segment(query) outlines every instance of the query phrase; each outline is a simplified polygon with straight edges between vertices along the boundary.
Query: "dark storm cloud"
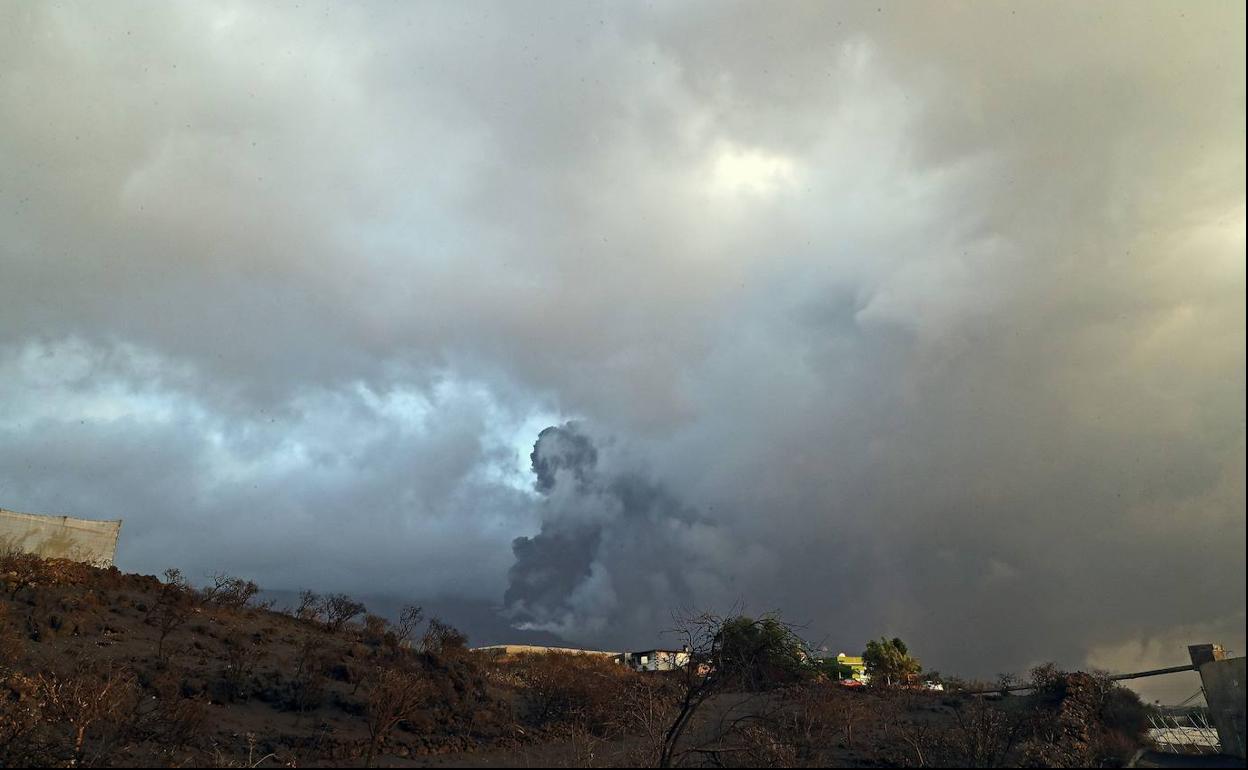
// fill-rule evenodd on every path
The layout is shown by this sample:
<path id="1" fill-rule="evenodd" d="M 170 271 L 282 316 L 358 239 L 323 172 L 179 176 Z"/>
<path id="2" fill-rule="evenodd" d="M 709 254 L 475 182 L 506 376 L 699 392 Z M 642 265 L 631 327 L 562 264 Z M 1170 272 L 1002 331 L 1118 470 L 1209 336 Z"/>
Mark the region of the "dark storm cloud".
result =
<path id="1" fill-rule="evenodd" d="M 1194 634 L 1244 647 L 1244 47 L 1242 6 L 1140 3 L 634 5 L 184 3 L 129 9 L 86 4 L 6 6 L 0 30 L 0 506 L 125 518 L 123 567 L 236 568 L 272 583 L 444 593 L 530 602 L 528 621 L 604 646 L 652 636 L 672 606 L 778 607 L 846 649 L 882 632 L 904 634 L 933 666 L 987 675 L 1047 658 L 1117 667 L 1171 663 Z M 588 443 L 563 448 L 597 452 L 585 491 L 563 482 L 562 460 L 527 467 L 538 430 L 575 416 Z"/>

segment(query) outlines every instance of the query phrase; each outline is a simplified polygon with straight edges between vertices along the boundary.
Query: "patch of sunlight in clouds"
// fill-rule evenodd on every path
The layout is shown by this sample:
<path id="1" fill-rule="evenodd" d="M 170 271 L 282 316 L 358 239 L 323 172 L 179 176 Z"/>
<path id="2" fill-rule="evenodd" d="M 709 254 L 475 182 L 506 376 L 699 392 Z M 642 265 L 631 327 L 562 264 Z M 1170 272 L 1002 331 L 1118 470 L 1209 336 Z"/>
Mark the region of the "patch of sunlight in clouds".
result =
<path id="1" fill-rule="evenodd" d="M 742 146 L 725 142 L 717 147 L 712 156 L 709 188 L 713 194 L 730 196 L 739 195 L 770 196 L 794 187 L 798 178 L 797 164 L 790 157 L 762 149 Z"/>

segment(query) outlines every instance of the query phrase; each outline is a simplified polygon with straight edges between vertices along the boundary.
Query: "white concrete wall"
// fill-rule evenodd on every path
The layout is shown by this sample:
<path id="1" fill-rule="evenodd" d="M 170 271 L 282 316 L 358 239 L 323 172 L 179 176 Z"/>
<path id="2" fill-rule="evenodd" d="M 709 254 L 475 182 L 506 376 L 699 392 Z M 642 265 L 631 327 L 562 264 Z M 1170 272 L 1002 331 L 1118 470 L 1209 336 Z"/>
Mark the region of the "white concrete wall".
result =
<path id="1" fill-rule="evenodd" d="M 35 554 L 47 558 L 64 558 L 104 567 L 113 565 L 119 533 L 122 522 L 86 520 L 65 516 L 52 516 L 28 514 L 0 509 L 0 551 L 13 550 Z"/>

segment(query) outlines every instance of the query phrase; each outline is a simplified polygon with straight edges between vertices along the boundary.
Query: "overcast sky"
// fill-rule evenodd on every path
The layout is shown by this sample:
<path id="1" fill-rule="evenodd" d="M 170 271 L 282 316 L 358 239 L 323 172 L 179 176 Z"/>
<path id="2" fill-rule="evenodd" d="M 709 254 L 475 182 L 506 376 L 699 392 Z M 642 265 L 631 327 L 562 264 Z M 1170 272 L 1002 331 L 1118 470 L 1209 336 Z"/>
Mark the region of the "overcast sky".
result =
<path id="1" fill-rule="evenodd" d="M 229 570 L 273 587 L 488 601 L 514 626 L 611 648 L 655 643 L 675 607 L 777 609 L 835 650 L 859 651 L 869 636 L 900 635 L 935 669 L 986 676 L 1047 660 L 1121 670 L 1186 662 L 1185 644 L 1212 640 L 1245 651 L 1245 42 L 1241 2 L 1152 3 L 198 3 L 6 3 L 0 6 L 0 507 L 125 520 L 117 564 L 135 572 Z"/>

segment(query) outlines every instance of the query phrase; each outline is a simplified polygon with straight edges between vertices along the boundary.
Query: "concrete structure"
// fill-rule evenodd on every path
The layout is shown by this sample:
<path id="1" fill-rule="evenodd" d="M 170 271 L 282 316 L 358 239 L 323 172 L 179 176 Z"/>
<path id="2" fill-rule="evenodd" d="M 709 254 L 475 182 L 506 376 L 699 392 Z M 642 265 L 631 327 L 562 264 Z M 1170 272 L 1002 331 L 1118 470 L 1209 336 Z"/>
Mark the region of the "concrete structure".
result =
<path id="1" fill-rule="evenodd" d="M 568 654 L 598 656 L 607 658 L 618 659 L 623 653 L 551 646 L 531 645 L 518 645 L 500 644 L 498 645 L 490 645 L 473 648 L 475 651 L 488 653 L 505 658 L 523 654 Z"/>
<path id="2" fill-rule="evenodd" d="M 1245 759 L 1245 732 L 1246 674 L 1245 657 L 1229 658 L 1219 645 L 1194 645 L 1188 648 L 1193 662 L 1200 674 L 1210 717 L 1217 731 L 1222 754 Z"/>
<path id="3" fill-rule="evenodd" d="M 102 521 L 81 519 L 65 516 L 53 516 L 29 514 L 0 509 L 0 551 L 11 550 L 34 554 L 46 558 L 65 558 L 107 568 L 113 564 L 122 520 Z"/>
<path id="4" fill-rule="evenodd" d="M 624 653 L 619 657 L 619 662 L 636 671 L 654 672 L 659 671 L 670 671 L 682 668 L 689 663 L 691 656 L 688 649 L 675 650 L 653 649 L 644 651 Z"/>
<path id="5" fill-rule="evenodd" d="M 1197 669 L 1205 663 L 1217 660 L 1225 660 L 1227 655 L 1223 647 L 1218 644 L 1207 643 L 1205 644 L 1189 645 L 1188 650 L 1193 666 Z"/>

